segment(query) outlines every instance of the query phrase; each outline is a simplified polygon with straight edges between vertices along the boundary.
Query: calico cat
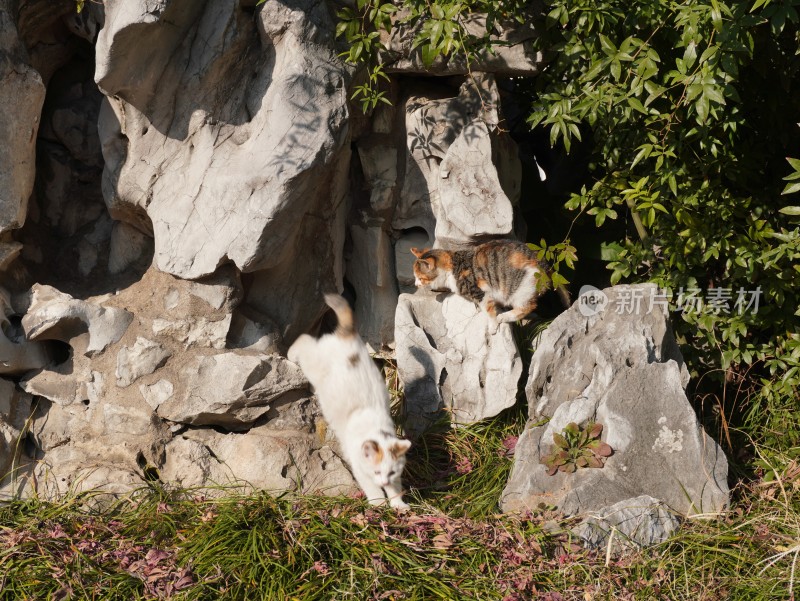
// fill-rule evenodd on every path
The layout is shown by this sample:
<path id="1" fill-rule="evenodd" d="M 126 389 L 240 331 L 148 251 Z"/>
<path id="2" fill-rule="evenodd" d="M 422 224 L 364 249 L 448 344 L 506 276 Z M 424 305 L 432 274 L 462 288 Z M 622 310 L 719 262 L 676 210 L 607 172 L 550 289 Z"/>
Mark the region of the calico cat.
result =
<path id="1" fill-rule="evenodd" d="M 288 359 L 299 365 L 314 388 L 325 420 L 340 442 L 343 452 L 367 498 L 372 504 L 383 504 L 387 499 L 390 505 L 399 510 L 405 510 L 409 507 L 403 500 L 401 478 L 411 441 L 397 438 L 390 414 L 389 396 L 384 380 L 355 329 L 353 313 L 346 300 L 339 295 L 327 294 L 324 301 L 335 311 L 338 322 L 335 332 L 316 339 L 304 333 L 296 340 L 287 353 Z"/>
<path id="2" fill-rule="evenodd" d="M 414 263 L 415 284 L 419 287 L 427 286 L 436 291 L 446 291 L 453 292 L 478 304 L 489 316 L 493 332 L 497 330 L 498 324 L 520 320 L 536 309 L 538 299 L 551 285 L 548 265 L 536 259 L 536 254 L 523 243 L 509 240 L 496 240 L 479 245 L 467 250 L 451 251 L 440 249 L 410 250 L 418 258 Z M 498 307 L 511 307 L 506 312 L 498 312 Z"/>

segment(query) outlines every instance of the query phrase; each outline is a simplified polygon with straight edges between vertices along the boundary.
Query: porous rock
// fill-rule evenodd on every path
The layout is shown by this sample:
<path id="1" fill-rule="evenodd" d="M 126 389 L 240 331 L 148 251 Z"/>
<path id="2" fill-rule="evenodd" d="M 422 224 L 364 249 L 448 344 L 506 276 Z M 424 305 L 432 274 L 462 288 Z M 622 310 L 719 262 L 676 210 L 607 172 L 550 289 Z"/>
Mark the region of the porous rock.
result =
<path id="1" fill-rule="evenodd" d="M 174 395 L 160 403 L 157 410 L 159 416 L 170 421 L 198 425 L 219 425 L 233 430 L 246 428 L 269 411 L 271 405 L 285 395 L 296 396 L 297 391 L 307 391 L 308 384 L 299 368 L 293 363 L 278 355 L 266 356 L 258 354 L 231 351 L 210 355 L 199 355 L 186 364 L 180 375 L 179 389 Z"/>
<path id="2" fill-rule="evenodd" d="M 43 367 L 49 363 L 50 354 L 45 343 L 39 342 L 33 342 L 26 339 L 23 332 L 14 332 L 15 329 L 8 318 L 15 314 L 8 292 L 0 287 L 0 374 L 11 375 L 17 375 Z"/>
<path id="3" fill-rule="evenodd" d="M 87 356 L 103 351 L 110 345 L 120 340 L 134 316 L 124 309 L 112 307 L 107 308 L 92 302 L 76 299 L 50 286 L 37 284 L 32 288 L 30 306 L 22 320 L 22 325 L 29 340 L 56 340 L 69 343 L 76 347 Z"/>
<path id="4" fill-rule="evenodd" d="M 473 243 L 489 236 L 511 237 L 514 231 L 513 208 L 519 201 L 521 174 L 519 159 L 512 153 L 505 151 L 508 144 L 513 144 L 498 126 L 501 120 L 499 94 L 494 77 L 489 74 L 476 73 L 466 80 L 455 97 L 442 97 L 439 91 L 421 89 L 406 100 L 405 127 L 407 134 L 402 188 L 392 219 L 392 228 L 403 230 L 418 228 L 424 230 L 437 246 L 446 247 Z"/>
<path id="5" fill-rule="evenodd" d="M 160 270 L 191 280 L 212 274 L 224 263 L 233 263 L 240 271 L 260 273 L 248 302 L 297 336 L 319 317 L 304 307 L 322 305 L 321 293 L 306 283 L 319 280 L 333 290 L 341 279 L 341 230 L 332 231 L 331 224 L 342 220 L 349 158 L 347 87 L 349 74 L 334 44 L 332 14 L 323 0 L 281 0 L 267 2 L 254 13 L 235 0 L 201 3 L 185 0 L 155 3 L 142 0 L 115 0 L 105 3 L 105 24 L 98 37 L 96 81 L 107 97 L 100 115 L 100 133 L 105 161 L 103 193 L 112 216 L 154 233 L 155 247 L 154 263 Z M 296 262 L 300 255 L 315 256 L 314 261 Z M 259 284 L 268 281 L 266 291 Z"/>
<path id="6" fill-rule="evenodd" d="M 660 301 L 654 284 L 629 287 L 620 286 L 603 290 L 608 302 L 589 306 L 582 295 L 568 311 L 560 315 L 541 336 L 532 359 L 526 391 L 529 405 L 529 421 L 517 444 L 515 463 L 501 500 L 504 511 L 533 509 L 540 503 L 558 506 L 565 514 L 576 515 L 601 511 L 620 502 L 648 494 L 681 515 L 712 514 L 724 510 L 728 505 L 727 461 L 720 447 L 703 431 L 684 391 L 689 376 L 670 328 L 665 307 Z M 602 439 L 614 450 L 602 469 L 581 467 L 573 473 L 558 472 L 550 477 L 540 459 L 554 448 L 553 434 L 560 434 L 569 422 L 585 425 L 591 420 L 603 425 Z"/>
<path id="7" fill-rule="evenodd" d="M 408 420 L 405 428 L 412 436 L 422 432 L 447 409 L 454 424 L 468 423 L 494 416 L 515 403 L 518 381 L 522 371 L 522 363 L 508 324 L 501 324 L 495 334 L 490 334 L 489 317 L 473 303 L 454 294 L 444 295 L 441 300 L 431 293 L 418 292 L 414 295 L 400 294 L 395 321 L 398 372 L 404 387 Z"/>

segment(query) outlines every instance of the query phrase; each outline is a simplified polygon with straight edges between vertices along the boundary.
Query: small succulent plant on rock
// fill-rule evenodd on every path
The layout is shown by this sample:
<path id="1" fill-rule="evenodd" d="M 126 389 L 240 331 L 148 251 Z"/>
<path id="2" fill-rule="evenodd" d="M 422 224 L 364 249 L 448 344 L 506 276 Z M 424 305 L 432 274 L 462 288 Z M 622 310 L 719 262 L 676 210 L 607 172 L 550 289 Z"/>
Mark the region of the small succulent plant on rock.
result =
<path id="1" fill-rule="evenodd" d="M 540 461 L 548 468 L 548 475 L 554 475 L 559 471 L 567 473 L 573 473 L 580 468 L 603 468 L 605 461 L 613 452 L 612 448 L 606 443 L 600 440 L 603 428 L 602 424 L 591 421 L 583 428 L 579 427 L 576 423 L 572 422 L 565 427 L 562 434 L 553 433 L 554 446 L 549 454 L 543 456 Z"/>

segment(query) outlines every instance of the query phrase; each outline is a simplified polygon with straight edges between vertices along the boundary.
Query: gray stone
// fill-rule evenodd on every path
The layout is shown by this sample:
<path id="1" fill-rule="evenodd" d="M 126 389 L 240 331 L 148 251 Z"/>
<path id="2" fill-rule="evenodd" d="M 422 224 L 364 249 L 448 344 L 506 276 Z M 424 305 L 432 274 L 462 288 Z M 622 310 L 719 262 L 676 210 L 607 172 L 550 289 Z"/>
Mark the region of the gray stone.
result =
<path id="1" fill-rule="evenodd" d="M 161 379 L 151 385 L 141 384 L 139 388 L 143 398 L 154 411 L 164 402 L 173 396 L 174 388 L 173 384 L 169 380 Z"/>
<path id="2" fill-rule="evenodd" d="M 220 434 L 211 430 L 192 429 L 175 438 L 167 447 L 162 477 L 179 482 L 182 486 L 235 485 L 264 489 L 275 494 L 289 490 L 334 495 L 354 492 L 357 488 L 351 474 L 338 454 L 314 434 L 304 434 L 288 431 L 278 432 L 257 428 L 245 434 Z"/>
<path id="3" fill-rule="evenodd" d="M 12 381 L 0 379 L 0 490 L 3 486 L 3 480 L 13 479 L 16 468 L 23 451 L 22 437 L 32 410 L 32 400 L 30 395 L 20 392 Z"/>
<path id="4" fill-rule="evenodd" d="M 116 222 L 111 233 L 108 263 L 108 271 L 112 274 L 120 274 L 143 257 L 152 255 L 153 239 L 131 225 L 121 222 Z"/>
<path id="5" fill-rule="evenodd" d="M 620 286 L 603 291 L 609 301 L 599 311 L 585 304 L 583 295 L 568 311 L 560 315 L 541 336 L 532 359 L 526 392 L 529 404 L 529 423 L 517 443 L 515 465 L 502 497 L 504 511 L 534 509 L 541 502 L 557 506 L 566 514 L 582 514 L 603 509 L 621 501 L 645 495 L 654 497 L 682 515 L 721 512 L 728 504 L 727 461 L 720 447 L 703 431 L 683 389 L 689 377 L 670 329 L 665 307 L 658 303 L 654 284 L 629 287 Z M 588 468 L 569 474 L 559 472 L 550 477 L 539 459 L 553 448 L 553 433 L 560 433 L 568 423 L 586 424 L 590 419 L 604 425 L 603 439 L 614 450 L 602 469 Z"/>
<path id="6" fill-rule="evenodd" d="M 45 94 L 45 88 L 39 73 L 29 65 L 27 54 L 20 40 L 12 13 L 14 3 L 2 0 L 0 4 L 0 53 L 3 59 L 0 65 L 0 106 L 4 107 L 0 115 L 0 203 L 0 233 L 20 227 L 24 222 L 29 198 L 33 189 L 35 170 L 35 149 L 40 116 Z"/>
<path id="7" fill-rule="evenodd" d="M 163 365 L 172 354 L 161 345 L 142 337 L 137 337 L 132 347 L 124 346 L 117 353 L 116 380 L 116 385 L 123 388 L 128 386 L 141 377 L 152 373 Z"/>
<path id="8" fill-rule="evenodd" d="M 395 333 L 398 371 L 404 387 L 408 420 L 405 428 L 411 435 L 417 435 L 429 426 L 443 408 L 447 409 L 454 424 L 464 424 L 494 416 L 515 403 L 518 381 L 522 371 L 522 362 L 513 339 L 511 327 L 502 323 L 496 333 L 491 335 L 488 317 L 471 302 L 455 295 L 445 295 L 441 301 L 434 294 L 418 291 L 415 295 L 400 294 L 395 322 Z"/>
<path id="9" fill-rule="evenodd" d="M 422 229 L 433 242 L 432 246 L 450 247 L 473 243 L 488 236 L 510 236 L 514 231 L 513 209 L 520 199 L 521 171 L 514 144 L 498 125 L 501 121 L 499 93 L 493 75 L 475 73 L 463 84 L 456 97 L 442 97 L 439 89 L 427 91 L 423 88 L 409 96 L 405 106 L 406 152 L 401 188 L 391 224 L 395 230 Z"/>
<path id="10" fill-rule="evenodd" d="M 370 207 L 376 214 L 387 213 L 394 207 L 394 189 L 397 182 L 397 149 L 391 146 L 358 144 L 358 153 L 364 176 L 370 189 Z"/>
<path id="11" fill-rule="evenodd" d="M 17 336 L 13 335 L 13 328 L 8 318 L 16 312 L 11 304 L 10 295 L 5 289 L 0 288 L 0 374 L 7 375 L 19 375 L 29 371 L 41 368 L 48 364 L 50 358 L 50 354 L 45 344 L 38 342 L 32 342 L 27 340 L 21 331 Z"/>
<path id="12" fill-rule="evenodd" d="M 346 278 L 352 284 L 356 294 L 355 315 L 359 333 L 366 343 L 375 351 L 391 346 L 394 340 L 394 317 L 398 295 L 394 270 L 394 255 L 389 237 L 381 226 L 365 227 L 354 224 L 350 229 L 352 244 L 352 250 L 346 269 Z"/>
<path id="13" fill-rule="evenodd" d="M 21 323 L 29 340 L 57 340 L 69 343 L 74 347 L 78 345 L 85 356 L 91 356 L 104 350 L 110 345 L 120 340 L 134 317 L 128 311 L 119 308 L 102 306 L 72 297 L 50 286 L 37 284 L 31 288 L 31 304 Z"/>
<path id="14" fill-rule="evenodd" d="M 214 355 L 200 355 L 190 360 L 180 372 L 174 395 L 160 404 L 157 409 L 158 415 L 171 421 L 197 425 L 217 425 L 233 430 L 245 429 L 270 410 L 270 405 L 285 396 L 297 398 L 298 393 L 307 393 L 308 384 L 298 367 L 281 356 L 265 356 L 230 351 Z"/>
<path id="15" fill-rule="evenodd" d="M 181 342 L 186 349 L 193 347 L 223 349 L 226 345 L 226 341 L 232 317 L 230 314 L 215 320 L 202 317 L 194 317 L 178 320 L 153 319 L 152 330 L 155 335 L 166 336 L 172 339 Z"/>
<path id="16" fill-rule="evenodd" d="M 395 264 L 398 284 L 401 292 L 406 292 L 413 293 L 416 289 L 413 268 L 416 257 L 411 253 L 411 248 L 425 249 L 432 247 L 432 241 L 423 229 L 413 229 L 405 231 L 396 242 L 394 247 L 395 253 Z"/>
<path id="17" fill-rule="evenodd" d="M 383 40 L 388 49 L 386 59 L 388 72 L 432 75 L 461 75 L 484 71 L 512 77 L 529 77 L 538 74 L 545 62 L 542 53 L 533 49 L 533 42 L 538 35 L 532 26 L 522 26 L 514 21 L 496 23 L 490 36 L 491 40 L 498 42 L 491 51 L 486 50 L 481 52 L 479 57 L 471 57 L 469 64 L 459 52 L 450 57 L 439 56 L 429 66 L 422 60 L 421 49 L 413 47 L 413 42 L 419 32 L 419 27 L 413 29 L 402 25 L 394 27 L 391 36 Z M 486 35 L 486 14 L 472 13 L 465 18 L 463 24 L 468 34 L 473 35 L 480 39 Z M 526 20 L 529 24 L 535 17 L 536 3 L 531 3 L 530 13 Z"/>
<path id="18" fill-rule="evenodd" d="M 98 37 L 96 81 L 113 106 L 100 123 L 106 150 L 106 199 L 115 218 L 140 222 L 143 211 L 151 218 L 156 243 L 155 262 L 160 269 L 188 279 L 213 273 L 222 262 L 229 259 L 244 271 L 271 268 L 284 257 L 291 233 L 304 228 L 303 217 L 331 204 L 330 187 L 319 184 L 332 176 L 330 171 L 347 145 L 346 71 L 332 43 L 332 25 L 324 3 L 292 0 L 266 3 L 255 15 L 241 10 L 237 0 L 203 3 L 185 0 L 170 1 L 169 8 L 140 0 L 106 2 L 106 25 Z M 112 148 L 119 140 L 125 148 Z"/>
<path id="19" fill-rule="evenodd" d="M 278 352 L 281 345 L 281 337 L 277 327 L 271 320 L 251 308 L 243 307 L 242 309 L 233 313 L 227 339 L 227 347 L 260 352 L 266 354 L 273 354 Z"/>
<path id="20" fill-rule="evenodd" d="M 466 126 L 448 150 L 440 167 L 442 181 L 439 185 L 439 198 L 441 214 L 437 220 L 436 240 L 475 240 L 485 236 L 509 237 L 513 229 L 513 206 L 501 187 L 497 171 L 491 160 L 492 148 L 489 129 L 484 122 L 472 122 Z"/>
<path id="21" fill-rule="evenodd" d="M 635 498 L 627 499 L 592 513 L 572 530 L 584 543 L 590 549 L 606 549 L 610 546 L 612 553 L 632 549 L 637 549 L 662 543 L 679 528 L 681 521 L 680 517 L 663 503 L 647 494 Z"/>

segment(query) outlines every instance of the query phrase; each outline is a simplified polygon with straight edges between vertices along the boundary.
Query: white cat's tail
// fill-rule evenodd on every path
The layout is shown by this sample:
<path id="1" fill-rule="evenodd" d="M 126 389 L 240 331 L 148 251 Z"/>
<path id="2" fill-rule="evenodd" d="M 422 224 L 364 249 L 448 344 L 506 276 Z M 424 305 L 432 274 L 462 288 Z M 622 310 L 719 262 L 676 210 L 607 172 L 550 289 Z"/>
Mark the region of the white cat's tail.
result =
<path id="1" fill-rule="evenodd" d="M 324 294 L 325 303 L 336 313 L 338 323 L 335 332 L 340 338 L 350 338 L 356 335 L 354 319 L 353 313 L 348 302 L 341 296 L 337 294 Z"/>

